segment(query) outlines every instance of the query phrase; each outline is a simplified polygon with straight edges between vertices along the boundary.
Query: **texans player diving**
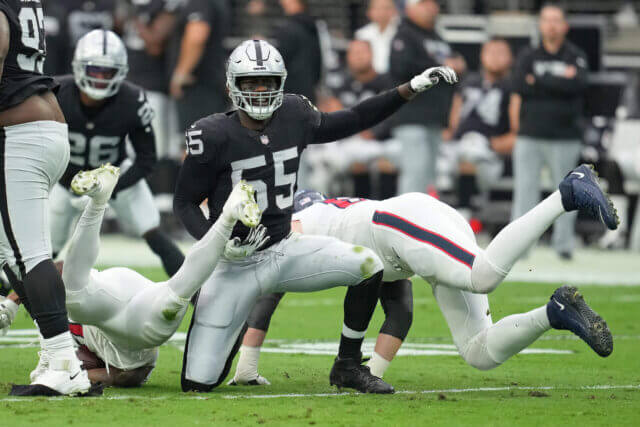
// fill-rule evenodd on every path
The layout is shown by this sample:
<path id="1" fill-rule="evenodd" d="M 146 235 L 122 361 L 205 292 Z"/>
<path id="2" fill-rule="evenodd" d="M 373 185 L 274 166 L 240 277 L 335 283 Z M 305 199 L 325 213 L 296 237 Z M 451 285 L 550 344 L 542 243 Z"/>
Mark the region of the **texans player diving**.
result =
<path id="1" fill-rule="evenodd" d="M 410 193 L 381 201 L 348 198 L 326 199 L 319 192 L 299 191 L 294 199 L 293 229 L 308 234 L 338 237 L 347 242 L 372 248 L 385 265 L 380 299 L 386 318 L 381 328 L 369 366 L 373 375 L 382 376 L 400 347 L 411 326 L 413 309 L 410 277 L 417 274 L 431 285 L 435 299 L 445 318 L 459 353 L 468 364 L 480 370 L 493 369 L 531 344 L 549 329 L 569 330 L 581 338 L 600 356 L 607 357 L 613 350 L 612 336 L 605 321 L 587 305 L 575 287 L 564 286 L 557 289 L 547 304 L 526 313 L 510 315 L 493 324 L 487 295 L 501 283 L 515 263 L 562 214 L 577 210 L 603 222 L 611 230 L 619 225 L 616 211 L 600 187 L 591 168 L 583 164 L 567 175 L 555 192 L 530 211 L 501 230 L 485 250 L 480 248 L 468 223 L 456 210 L 432 197 L 421 193 Z M 257 373 L 259 348 L 265 337 L 270 318 L 281 296 L 274 295 L 261 298 L 250 317 L 249 328 L 245 336 L 234 380 L 236 384 L 269 384 Z"/>
<path id="2" fill-rule="evenodd" d="M 72 190 L 78 195 L 86 195 L 89 199 L 75 228 L 66 259 L 61 265 L 66 294 L 66 303 L 71 332 L 79 346 L 78 355 L 91 382 L 109 386 L 134 387 L 145 382 L 155 365 L 159 347 L 171 337 L 180 325 L 192 297 L 213 271 L 223 253 L 236 221 L 241 221 L 246 227 L 255 227 L 260 221 L 260 211 L 255 201 L 253 188 L 244 181 L 238 183 L 224 202 L 219 217 L 206 234 L 190 249 L 181 268 L 166 282 L 154 283 L 133 270 L 118 267 L 100 271 L 93 269 L 99 250 L 101 225 L 107 204 L 118 180 L 119 169 L 109 164 L 97 169 L 76 174 L 71 183 Z M 20 298 L 12 293 L 0 309 L 0 328 L 8 328 L 20 304 Z M 47 385 L 38 379 L 47 373 L 55 361 L 49 352 L 43 352 L 38 365 L 31 375 L 32 383 Z M 49 388 L 41 387 L 40 394 L 57 394 Z"/>
<path id="3" fill-rule="evenodd" d="M 149 104 L 143 89 L 125 80 L 128 70 L 127 52 L 123 43 L 114 32 L 103 30 L 93 30 L 82 37 L 77 43 L 72 64 L 73 74 L 58 78 L 60 87 L 56 95 L 69 127 L 70 158 L 67 170 L 51 191 L 51 229 L 54 258 L 60 252 L 68 239 L 74 222 L 82 211 L 86 198 L 79 198 L 69 191 L 71 180 L 77 172 L 96 168 L 103 164 L 108 163 L 119 166 L 123 173 L 117 184 L 109 204 L 116 214 L 119 222 L 124 230 L 143 238 L 154 253 L 159 256 L 166 272 L 170 277 L 179 269 L 184 259 L 182 252 L 159 227 L 160 217 L 145 177 L 151 173 L 156 162 L 155 137 L 151 123 L 154 113 Z M 126 150 L 126 139 L 130 142 L 136 157 L 129 157 Z"/>
<path id="4" fill-rule="evenodd" d="M 447 67 L 430 68 L 407 83 L 367 99 L 351 108 L 331 113 L 322 113 L 304 96 L 283 93 L 287 71 L 281 55 L 273 46 L 263 40 L 246 40 L 233 51 L 227 62 L 226 83 L 235 110 L 225 113 L 213 114 L 194 123 L 186 132 L 188 153 L 179 175 L 174 200 L 174 210 L 189 232 L 198 240 L 203 236 L 220 214 L 221 201 L 226 198 L 234 184 L 245 178 L 253 187 L 269 239 L 264 248 L 241 260 L 223 259 L 200 291 L 187 337 L 182 370 L 182 388 L 186 391 L 210 391 L 224 380 L 239 346 L 247 317 L 259 296 L 274 292 L 311 292 L 339 285 L 348 285 L 344 306 L 344 320 L 338 355 L 331 371 L 330 382 L 340 387 L 351 387 L 363 392 L 392 393 L 394 388 L 370 373 L 367 367 L 361 365 L 361 343 L 377 302 L 383 264 L 373 251 L 344 242 L 332 237 L 292 234 L 290 224 L 300 156 L 307 145 L 338 140 L 367 129 L 391 115 L 412 98 L 443 80 L 450 84 L 458 81 L 454 71 Z M 244 238 L 249 230 L 239 224 L 233 232 L 233 237 Z M 208 197 L 209 217 L 203 215 L 200 205 Z"/>

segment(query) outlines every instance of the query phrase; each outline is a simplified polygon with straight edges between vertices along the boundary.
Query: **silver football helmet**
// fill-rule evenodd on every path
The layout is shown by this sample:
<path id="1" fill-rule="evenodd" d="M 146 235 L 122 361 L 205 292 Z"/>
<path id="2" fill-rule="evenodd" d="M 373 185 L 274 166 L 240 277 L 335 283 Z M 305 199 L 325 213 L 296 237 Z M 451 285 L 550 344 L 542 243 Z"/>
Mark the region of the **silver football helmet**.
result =
<path id="1" fill-rule="evenodd" d="M 128 61 L 126 49 L 120 38 L 113 32 L 96 28 L 79 39 L 75 51 L 72 65 L 75 81 L 80 90 L 90 97 L 98 100 L 113 96 L 117 93 L 128 72 Z"/>
<path id="2" fill-rule="evenodd" d="M 226 77 L 226 82 L 231 100 L 235 107 L 246 112 L 251 117 L 256 120 L 264 120 L 268 118 L 282 105 L 284 92 L 284 88 L 287 72 L 282 56 L 274 46 L 263 40 L 246 40 L 233 50 L 227 62 Z M 272 77 L 277 77 L 277 84 L 275 90 L 259 91 L 242 91 L 238 79 L 244 77 Z"/>

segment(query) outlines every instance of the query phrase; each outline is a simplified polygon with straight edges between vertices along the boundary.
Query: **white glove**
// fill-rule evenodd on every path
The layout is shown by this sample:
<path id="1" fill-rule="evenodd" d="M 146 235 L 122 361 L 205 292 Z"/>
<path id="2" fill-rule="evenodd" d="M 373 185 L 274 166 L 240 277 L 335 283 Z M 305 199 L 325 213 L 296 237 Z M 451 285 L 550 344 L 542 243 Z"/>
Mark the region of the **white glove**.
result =
<path id="1" fill-rule="evenodd" d="M 441 77 L 446 82 L 450 84 L 458 83 L 458 78 L 454 70 L 447 66 L 439 66 L 437 67 L 433 67 L 426 70 L 422 73 L 412 78 L 409 84 L 411 88 L 414 92 L 419 93 L 429 89 L 437 84 Z"/>
<path id="2" fill-rule="evenodd" d="M 1 296 L 0 305 L 0 336 L 6 335 L 15 317 L 19 307 L 16 303 L 9 299 Z"/>
<path id="3" fill-rule="evenodd" d="M 264 245 L 271 237 L 266 235 L 267 229 L 264 225 L 260 224 L 256 227 L 251 229 L 249 235 L 242 242 L 240 238 L 236 237 L 228 241 L 225 247 L 224 256 L 230 260 L 240 260 L 251 255 Z"/>

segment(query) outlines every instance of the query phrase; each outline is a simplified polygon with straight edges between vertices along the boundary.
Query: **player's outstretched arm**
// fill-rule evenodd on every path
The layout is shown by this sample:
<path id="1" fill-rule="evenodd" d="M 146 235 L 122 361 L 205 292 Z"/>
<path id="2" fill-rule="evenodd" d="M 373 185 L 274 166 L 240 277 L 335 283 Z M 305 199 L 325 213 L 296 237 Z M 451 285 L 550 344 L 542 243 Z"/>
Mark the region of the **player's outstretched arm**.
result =
<path id="1" fill-rule="evenodd" d="M 369 98 L 350 108 L 331 113 L 323 113 L 319 124 L 314 135 L 314 143 L 324 143 L 342 139 L 372 127 L 388 117 L 399 109 L 408 101 L 414 98 L 417 94 L 425 91 L 438 84 L 441 79 L 450 84 L 456 83 L 458 79 L 454 70 L 446 66 L 439 66 L 430 68 L 415 76 L 408 82 L 397 87 Z"/>
<path id="2" fill-rule="evenodd" d="M 10 38 L 10 29 L 8 21 L 6 16 L 4 12 L 0 11 L 0 79 L 2 78 L 2 74 L 4 66 L 4 61 L 9 50 Z"/>

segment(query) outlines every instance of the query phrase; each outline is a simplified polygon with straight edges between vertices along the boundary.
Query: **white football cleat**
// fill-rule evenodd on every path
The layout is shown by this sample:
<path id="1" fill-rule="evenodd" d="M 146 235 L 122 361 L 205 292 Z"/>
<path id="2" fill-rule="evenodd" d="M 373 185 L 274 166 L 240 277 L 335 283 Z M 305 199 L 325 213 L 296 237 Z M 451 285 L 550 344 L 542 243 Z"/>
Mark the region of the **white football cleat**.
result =
<path id="1" fill-rule="evenodd" d="M 235 377 L 226 383 L 230 386 L 245 385 L 256 386 L 265 385 L 267 386 L 272 384 L 268 380 L 260 375 L 259 374 L 256 378 L 250 379 L 238 377 L 238 378 Z"/>
<path id="2" fill-rule="evenodd" d="M 244 180 L 241 180 L 233 189 L 226 202 L 223 208 L 223 215 L 228 218 L 231 218 L 235 221 L 240 221 L 246 226 L 252 228 L 257 226 L 260 222 L 261 216 L 261 212 L 255 200 L 254 191 L 253 187 Z"/>
<path id="3" fill-rule="evenodd" d="M 42 350 L 38 352 L 39 360 L 38 364 L 34 370 L 30 373 L 30 377 L 31 383 L 35 383 L 40 376 L 46 372 L 49 368 L 49 356 L 46 350 L 42 349 Z"/>
<path id="4" fill-rule="evenodd" d="M 47 370 L 37 377 L 36 381 L 33 382 L 32 385 L 43 385 L 61 394 L 70 396 L 87 393 L 91 387 L 87 372 L 81 369 L 78 361 L 67 359 L 51 359 Z"/>
<path id="5" fill-rule="evenodd" d="M 86 195 L 90 197 L 98 204 L 106 204 L 110 198 L 119 177 L 120 169 L 109 164 L 105 164 L 95 169 L 87 171 L 79 171 L 73 178 L 71 184 L 71 188 L 74 193 L 80 196 Z"/>

